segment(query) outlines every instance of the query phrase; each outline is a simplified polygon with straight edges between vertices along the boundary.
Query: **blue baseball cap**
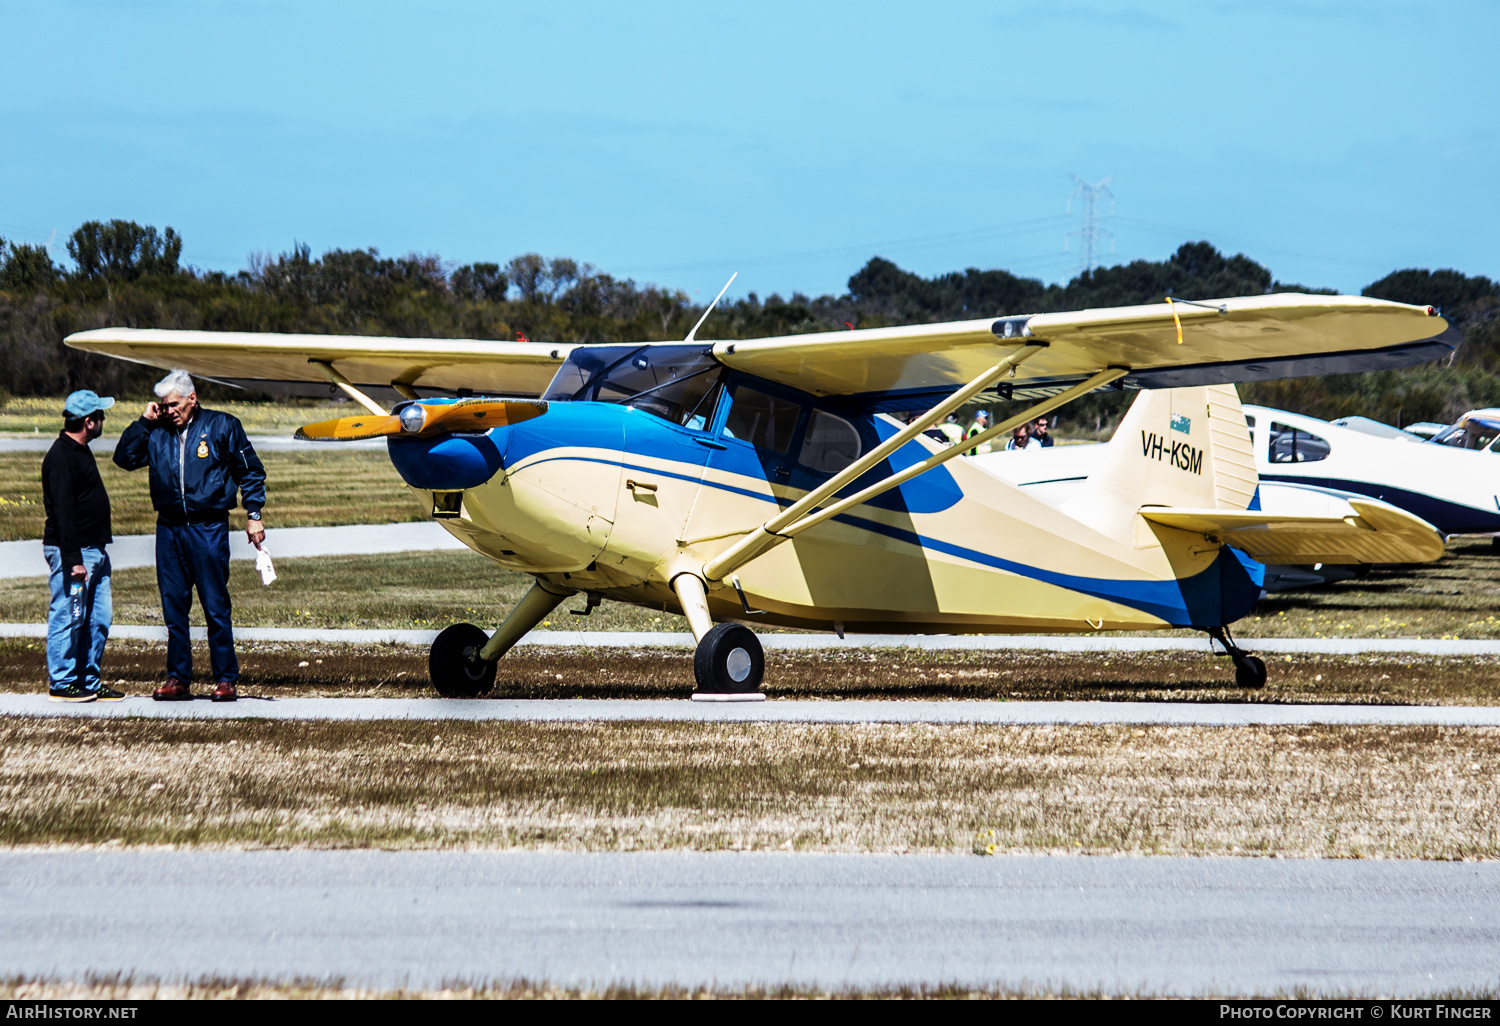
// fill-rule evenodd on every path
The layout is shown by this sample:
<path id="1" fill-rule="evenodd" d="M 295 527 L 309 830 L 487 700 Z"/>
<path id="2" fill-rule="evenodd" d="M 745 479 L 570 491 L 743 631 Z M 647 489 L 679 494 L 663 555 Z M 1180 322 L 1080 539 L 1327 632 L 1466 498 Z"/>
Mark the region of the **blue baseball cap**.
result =
<path id="1" fill-rule="evenodd" d="M 67 398 L 64 409 L 67 416 L 73 418 L 85 418 L 91 414 L 111 408 L 115 402 L 114 398 L 98 396 L 93 390 L 81 390 L 71 393 Z"/>

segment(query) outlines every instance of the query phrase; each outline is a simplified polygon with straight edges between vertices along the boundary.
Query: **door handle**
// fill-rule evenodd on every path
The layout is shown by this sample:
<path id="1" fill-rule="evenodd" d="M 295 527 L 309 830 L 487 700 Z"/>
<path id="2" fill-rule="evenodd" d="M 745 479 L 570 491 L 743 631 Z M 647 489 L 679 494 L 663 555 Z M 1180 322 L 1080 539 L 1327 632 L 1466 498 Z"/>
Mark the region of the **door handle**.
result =
<path id="1" fill-rule="evenodd" d="M 628 479 L 625 483 L 626 488 L 633 492 L 637 490 L 654 493 L 659 489 L 657 484 Z"/>
<path id="2" fill-rule="evenodd" d="M 727 446 L 721 443 L 704 438 L 695 437 L 693 440 L 698 444 L 714 450 L 726 450 Z"/>

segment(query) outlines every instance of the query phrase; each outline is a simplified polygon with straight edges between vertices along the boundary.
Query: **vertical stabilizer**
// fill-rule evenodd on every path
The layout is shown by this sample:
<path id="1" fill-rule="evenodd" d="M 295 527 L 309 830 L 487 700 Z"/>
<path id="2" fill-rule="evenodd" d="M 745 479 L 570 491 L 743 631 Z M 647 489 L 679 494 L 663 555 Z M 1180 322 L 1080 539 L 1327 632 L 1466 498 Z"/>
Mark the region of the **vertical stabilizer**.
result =
<path id="1" fill-rule="evenodd" d="M 1089 477 L 1087 487 L 1065 505 L 1066 512 L 1109 535 L 1117 537 L 1135 536 L 1138 527 L 1136 513 L 1142 506 L 1227 509 L 1242 510 L 1248 508 L 1258 483 L 1248 429 L 1236 389 L 1230 385 L 1144 391 L 1136 398 L 1109 444 L 1102 466 Z"/>

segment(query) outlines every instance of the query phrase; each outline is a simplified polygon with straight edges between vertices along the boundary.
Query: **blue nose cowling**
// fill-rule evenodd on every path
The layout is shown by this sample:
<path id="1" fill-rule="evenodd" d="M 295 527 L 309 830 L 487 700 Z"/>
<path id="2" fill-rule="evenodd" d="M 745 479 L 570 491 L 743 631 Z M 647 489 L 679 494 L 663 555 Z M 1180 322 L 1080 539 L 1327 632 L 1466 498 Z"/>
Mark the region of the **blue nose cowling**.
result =
<path id="1" fill-rule="evenodd" d="M 483 435 L 465 435 L 441 434 L 428 438 L 392 436 L 388 439 L 388 451 L 392 462 L 403 479 L 411 486 L 428 490 L 455 491 L 477 487 L 487 481 L 503 468 L 503 456 L 500 445 L 504 440 L 505 428 L 496 428 Z"/>

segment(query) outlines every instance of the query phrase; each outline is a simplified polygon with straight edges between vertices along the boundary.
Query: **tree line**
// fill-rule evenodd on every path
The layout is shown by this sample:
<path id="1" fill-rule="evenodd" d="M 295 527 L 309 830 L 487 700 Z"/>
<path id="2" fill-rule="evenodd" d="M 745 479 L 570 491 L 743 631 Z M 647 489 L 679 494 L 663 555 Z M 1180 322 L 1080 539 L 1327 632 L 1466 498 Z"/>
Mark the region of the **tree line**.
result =
<path id="1" fill-rule="evenodd" d="M 0 241 L 0 398 L 7 394 L 60 396 L 80 386 L 131 397 L 147 394 L 155 371 L 67 349 L 60 340 L 74 331 L 110 326 L 527 340 L 542 344 L 658 341 L 683 338 L 704 309 L 681 291 L 614 277 L 587 263 L 526 253 L 507 261 L 455 265 L 434 255 L 382 256 L 377 249 L 331 250 L 315 258 L 304 243 L 276 255 L 256 254 L 234 275 L 182 265 L 182 237 L 174 230 L 117 220 L 82 224 L 66 241 L 72 267 L 58 265 L 45 247 Z M 851 276 L 843 295 L 748 295 L 716 308 L 699 336 L 731 339 L 1159 302 L 1165 294 L 1191 299 L 1296 291 L 1326 293 L 1333 291 L 1277 281 L 1267 267 L 1242 254 L 1227 257 L 1206 241 L 1185 243 L 1166 259 L 1094 269 L 1060 285 L 977 267 L 924 278 L 876 255 Z M 1362 290 L 1368 296 L 1437 307 L 1464 331 L 1464 342 L 1449 361 L 1400 370 L 1242 385 L 1244 400 L 1329 418 L 1357 413 L 1394 423 L 1450 419 L 1470 408 L 1500 403 L 1500 286 L 1487 278 L 1446 270 L 1396 270 Z M 1130 397 L 1098 394 L 1066 408 L 1063 421 L 1087 432 L 1106 431 Z"/>

